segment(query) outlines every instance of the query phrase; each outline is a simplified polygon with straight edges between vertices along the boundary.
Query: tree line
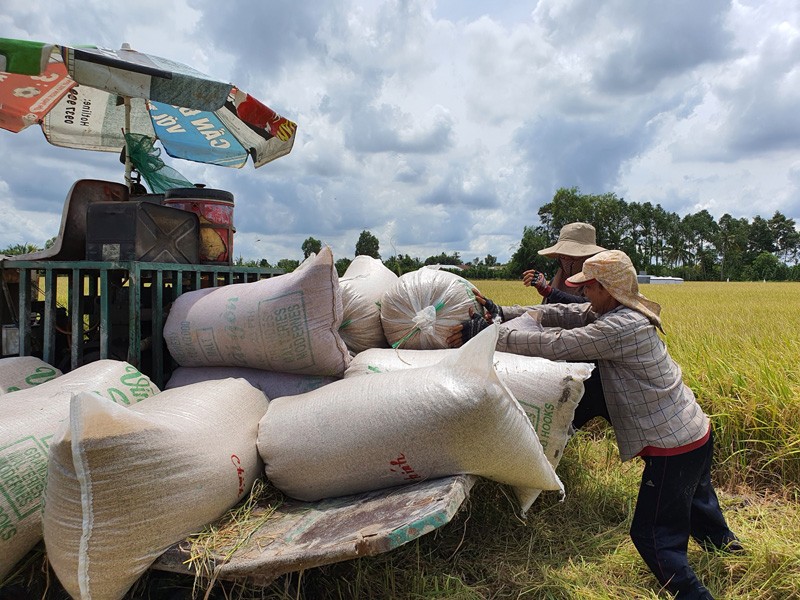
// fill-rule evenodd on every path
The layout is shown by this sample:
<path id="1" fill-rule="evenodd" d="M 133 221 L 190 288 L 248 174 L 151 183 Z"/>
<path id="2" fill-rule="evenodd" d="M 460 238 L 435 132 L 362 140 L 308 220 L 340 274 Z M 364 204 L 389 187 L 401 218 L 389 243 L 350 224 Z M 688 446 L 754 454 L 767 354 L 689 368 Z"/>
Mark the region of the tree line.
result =
<path id="1" fill-rule="evenodd" d="M 355 245 L 355 256 L 367 255 L 380 260 L 391 270 L 399 275 L 433 264 L 459 266 L 461 275 L 469 279 L 518 279 L 524 270 L 534 268 L 551 275 L 555 268 L 554 260 L 539 255 L 538 251 L 555 243 L 561 228 L 568 223 L 578 221 L 590 223 L 596 228 L 598 245 L 611 249 L 621 249 L 629 255 L 637 269 L 652 275 L 670 275 L 689 280 L 772 281 L 783 280 L 800 281 L 800 235 L 794 220 L 777 211 L 768 219 L 757 215 L 751 219 L 734 217 L 725 213 L 718 221 L 706 210 L 683 216 L 667 211 L 659 204 L 628 202 L 612 193 L 583 195 L 577 187 L 558 189 L 552 200 L 538 209 L 539 224 L 524 227 L 521 241 L 507 264 L 501 265 L 493 254 L 464 261 L 459 252 L 435 254 L 424 259 L 400 253 L 381 260 L 379 239 L 366 229 L 362 231 Z M 234 263 L 245 266 L 275 267 L 292 272 L 302 261 L 283 258 L 273 265 L 266 259 L 246 260 L 240 257 Z M 304 259 L 321 250 L 323 241 L 309 236 L 301 246 Z M 13 255 L 39 250 L 33 244 L 18 244 L 1 250 L 0 254 Z M 338 274 L 342 276 L 353 259 L 339 257 L 335 264 Z"/>
<path id="2" fill-rule="evenodd" d="M 667 211 L 659 204 L 627 202 L 612 193 L 599 195 L 581 194 L 578 188 L 560 188 L 552 200 L 538 209 L 540 225 L 524 228 L 522 241 L 507 266 L 510 273 L 520 272 L 531 265 L 544 272 L 547 259 L 538 256 L 537 251 L 554 243 L 560 230 L 565 224 L 576 221 L 588 222 L 597 229 L 597 244 L 606 248 L 623 250 L 630 256 L 637 269 L 653 275 L 672 275 L 688 280 L 800 280 L 800 236 L 794 220 L 777 211 L 769 220 L 757 215 L 751 219 L 734 217 L 726 213 L 717 221 L 705 210 L 683 216 Z"/>
<path id="3" fill-rule="evenodd" d="M 794 220 L 777 211 L 768 219 L 758 215 L 752 218 L 736 218 L 726 213 L 718 221 L 705 209 L 682 217 L 676 213 L 665 210 L 660 204 L 628 202 L 612 193 L 583 195 L 577 187 L 558 189 L 552 200 L 538 209 L 539 224 L 524 227 L 521 242 L 507 264 L 501 266 L 492 254 L 464 261 L 458 252 L 441 254 L 422 259 L 401 253 L 384 260 L 384 264 L 399 275 L 431 264 L 456 265 L 462 268 L 461 274 L 468 279 L 519 278 L 524 270 L 533 268 L 552 275 L 555 268 L 554 260 L 539 255 L 538 250 L 555 244 L 562 226 L 575 221 L 588 222 L 596 228 L 598 245 L 611 249 L 621 249 L 629 255 L 637 270 L 658 276 L 668 275 L 696 281 L 728 280 L 733 281 L 800 281 L 800 235 Z M 366 254 L 380 259 L 378 239 L 368 231 L 362 231 L 355 249 L 355 255 Z M 305 257 L 321 248 L 320 241 L 310 237 L 303 245 Z M 340 276 L 350 263 L 350 259 L 341 258 L 335 263 Z"/>

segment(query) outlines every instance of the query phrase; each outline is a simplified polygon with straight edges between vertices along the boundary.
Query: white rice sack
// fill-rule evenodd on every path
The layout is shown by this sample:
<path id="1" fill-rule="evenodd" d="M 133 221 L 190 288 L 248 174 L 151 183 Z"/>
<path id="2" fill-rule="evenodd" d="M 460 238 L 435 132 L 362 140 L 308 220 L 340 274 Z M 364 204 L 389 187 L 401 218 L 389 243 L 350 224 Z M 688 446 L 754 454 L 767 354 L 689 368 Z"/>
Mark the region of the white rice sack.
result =
<path id="1" fill-rule="evenodd" d="M 541 332 L 544 328 L 542 324 L 542 313 L 537 310 L 528 310 L 520 316 L 505 322 L 504 325 L 510 330 L 528 332 Z"/>
<path id="2" fill-rule="evenodd" d="M 554 468 L 558 465 L 570 436 L 570 430 L 576 408 L 584 392 L 584 381 L 588 379 L 594 366 L 590 363 L 552 361 L 544 358 L 526 356 L 503 352 L 494 352 L 494 367 L 502 382 L 506 385 L 530 418 L 549 461 Z M 371 349 L 356 355 L 345 373 L 345 378 L 433 365 L 459 351 L 455 349 L 421 350 L 387 349 Z"/>
<path id="3" fill-rule="evenodd" d="M 36 357 L 30 356 L 21 356 L 0 359 L 0 395 L 34 387 L 51 380 L 61 375 L 61 371 L 48 363 Z"/>
<path id="4" fill-rule="evenodd" d="M 164 327 L 164 337 L 170 353 L 179 365 L 189 367 L 214 366 L 235 366 L 282 372 L 341 377 L 349 363 L 350 355 L 338 332 L 342 319 L 342 304 L 338 280 L 330 248 L 326 247 L 319 254 L 304 261 L 302 269 L 270 279 L 187 292 L 178 297 L 172 305 Z"/>
<path id="5" fill-rule="evenodd" d="M 398 280 L 398 276 L 390 270 L 378 259 L 365 255 L 359 255 L 352 261 L 339 281 L 342 295 L 343 307 L 343 323 L 338 331 L 351 352 L 356 353 L 369 348 L 384 348 L 388 346 L 381 323 L 380 314 L 380 301 L 384 293 Z"/>
<path id="6" fill-rule="evenodd" d="M 262 391 L 269 399 L 300 394 L 311 391 L 340 379 L 332 377 L 266 371 L 241 367 L 178 367 L 172 374 L 166 385 L 166 389 L 171 389 L 203 381 L 219 380 L 229 378 L 241 378 Z"/>
<path id="7" fill-rule="evenodd" d="M 0 581 L 27 552 L 31 550 L 42 537 L 41 518 L 41 498 L 47 474 L 47 459 L 51 439 L 59 427 L 69 417 L 69 405 L 72 394 L 83 391 L 93 391 L 121 405 L 131 405 L 158 393 L 159 389 L 143 374 L 127 362 L 112 360 L 100 360 L 83 366 L 39 386 L 15 392 L 0 404 Z"/>
<path id="8" fill-rule="evenodd" d="M 94 393 L 83 393 L 73 396 L 68 420 L 52 439 L 43 517 L 45 546 L 50 564 L 67 592 L 76 599 L 119 600 L 165 549 L 223 515 L 249 492 L 262 467 L 256 448 L 258 422 L 268 407 L 264 394 L 241 379 L 200 383 L 167 391 L 126 410 Z"/>
<path id="9" fill-rule="evenodd" d="M 482 315 L 483 310 L 472 292 L 474 286 L 467 280 L 451 272 L 430 267 L 424 267 L 419 270 L 402 275 L 381 299 L 380 316 L 385 337 L 391 346 L 412 349 L 428 349 L 447 348 L 448 329 L 470 318 L 469 308 Z"/>
<path id="10" fill-rule="evenodd" d="M 564 491 L 561 482 L 546 457 L 528 417 L 495 372 L 492 359 L 498 333 L 497 326 L 491 326 L 454 353 L 433 366 L 402 370 L 365 377 L 351 377 L 303 395 L 274 399 L 259 426 L 258 447 L 269 480 L 290 497 L 310 501 L 406 484 L 413 481 L 464 473 L 480 475 L 514 487 L 524 514 L 541 489 Z"/>

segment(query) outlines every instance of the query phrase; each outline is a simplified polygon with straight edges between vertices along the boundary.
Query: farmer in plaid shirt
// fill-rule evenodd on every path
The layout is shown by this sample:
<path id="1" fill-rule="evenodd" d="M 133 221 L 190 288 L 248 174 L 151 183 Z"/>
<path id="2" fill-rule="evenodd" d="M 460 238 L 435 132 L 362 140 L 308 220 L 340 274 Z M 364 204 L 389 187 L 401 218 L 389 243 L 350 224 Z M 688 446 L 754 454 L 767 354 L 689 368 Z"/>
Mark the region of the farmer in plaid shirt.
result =
<path id="1" fill-rule="evenodd" d="M 581 272 L 568 278 L 570 285 L 582 286 L 589 302 L 582 304 L 550 304 L 531 307 L 499 307 L 484 298 L 487 315 L 501 318 L 497 350 L 557 360 L 597 361 L 622 461 L 642 457 L 644 468 L 630 534 L 636 549 L 662 585 L 681 599 L 711 599 L 711 594 L 698 579 L 687 560 L 688 541 L 691 536 L 704 548 L 732 552 L 744 551 L 733 532 L 728 528 L 712 484 L 710 472 L 713 452 L 713 437 L 709 421 L 692 392 L 683 382 L 681 369 L 672 359 L 656 330 L 661 330 L 660 306 L 639 293 L 635 269 L 624 251 L 603 251 L 586 260 Z M 459 346 L 489 324 L 483 315 L 473 315 L 472 319 L 454 327 L 448 341 L 451 346 Z"/>

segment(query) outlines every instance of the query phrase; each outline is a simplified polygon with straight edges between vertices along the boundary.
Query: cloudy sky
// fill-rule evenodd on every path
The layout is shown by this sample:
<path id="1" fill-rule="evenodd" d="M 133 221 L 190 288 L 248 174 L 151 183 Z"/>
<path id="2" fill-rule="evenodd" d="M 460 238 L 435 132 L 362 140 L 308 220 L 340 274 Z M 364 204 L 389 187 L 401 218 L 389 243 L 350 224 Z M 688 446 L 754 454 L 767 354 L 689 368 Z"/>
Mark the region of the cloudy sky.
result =
<path id="1" fill-rule="evenodd" d="M 777 210 L 800 223 L 800 4 L 795 0 L 603 0 L 371 0 L 251 0 L 232 2 L 205 0 L 134 0 L 128 3 L 88 0 L 78 3 L 0 0 L 0 36 L 74 45 L 90 44 L 117 49 L 124 41 L 140 51 L 176 60 L 244 89 L 299 126 L 293 152 L 256 170 L 250 164 L 239 170 L 165 159 L 189 180 L 232 192 L 235 198 L 235 255 L 247 258 L 302 258 L 301 243 L 311 235 L 332 247 L 335 258 L 352 258 L 359 233 L 366 228 L 379 238 L 382 258 L 398 253 L 424 258 L 442 252 L 459 252 L 465 261 L 491 254 L 506 262 L 517 246 L 525 225 L 538 225 L 537 209 L 559 188 L 576 186 L 585 194 L 613 192 L 629 202 L 651 202 L 682 215 L 705 208 L 714 216 L 769 217 Z M 26 242 L 40 245 L 57 233 L 66 192 L 77 178 L 124 180 L 118 155 L 50 147 L 37 126 L 17 134 L 0 130 L 0 247 Z"/>

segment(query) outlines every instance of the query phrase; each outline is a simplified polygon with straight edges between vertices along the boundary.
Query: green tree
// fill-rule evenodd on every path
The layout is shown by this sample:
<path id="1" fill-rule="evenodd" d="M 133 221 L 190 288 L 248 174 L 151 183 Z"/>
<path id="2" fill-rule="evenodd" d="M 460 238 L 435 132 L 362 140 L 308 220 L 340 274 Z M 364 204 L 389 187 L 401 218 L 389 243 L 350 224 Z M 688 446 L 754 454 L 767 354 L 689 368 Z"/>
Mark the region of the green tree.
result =
<path id="1" fill-rule="evenodd" d="M 380 259 L 379 246 L 379 242 L 377 238 L 367 230 L 363 230 L 360 235 L 355 247 L 355 256 L 364 255 L 370 256 L 377 259 Z"/>
<path id="2" fill-rule="evenodd" d="M 27 243 L 22 244 L 18 244 L 12 245 L 4 249 L 0 250 L 0 254 L 11 256 L 26 254 L 33 252 L 39 251 L 41 249 L 33 244 Z"/>
<path id="3" fill-rule="evenodd" d="M 655 264 L 659 265 L 663 264 L 666 250 L 666 237 L 668 234 L 670 226 L 670 217 L 660 204 L 657 204 L 653 211 L 653 242 L 651 247 L 653 255 L 655 259 Z"/>
<path id="4" fill-rule="evenodd" d="M 349 266 L 352 262 L 352 260 L 348 258 L 340 258 L 335 261 L 335 267 L 337 271 L 338 276 L 342 277 Z"/>
<path id="5" fill-rule="evenodd" d="M 317 255 L 321 250 L 322 245 L 321 241 L 312 237 L 308 237 L 302 244 L 301 248 L 304 255 L 304 259 L 309 257 L 312 253 Z"/>
<path id="6" fill-rule="evenodd" d="M 636 253 L 636 248 L 633 242 L 634 236 L 631 226 L 631 208 L 613 193 L 598 195 L 589 195 L 581 194 L 578 188 L 559 188 L 552 201 L 539 208 L 540 223 L 547 235 L 547 241 L 541 247 L 545 247 L 555 243 L 563 225 L 574 222 L 586 222 L 596 227 L 597 244 L 606 248 L 623 250 L 633 257 Z"/>
<path id="7" fill-rule="evenodd" d="M 538 254 L 539 250 L 548 246 L 550 241 L 547 231 L 544 226 L 539 226 L 535 227 L 525 226 L 523 230 L 523 235 L 519 246 L 512 256 L 509 262 L 506 266 L 506 275 L 510 278 L 518 278 L 522 276 L 523 271 L 533 268 L 546 273 L 552 266 L 552 260 Z"/>
<path id="8" fill-rule="evenodd" d="M 686 266 L 692 264 L 694 257 L 687 239 L 687 233 L 685 225 L 679 216 L 675 213 L 669 213 L 667 224 L 665 243 L 665 259 L 669 267 L 673 268 Z"/>
<path id="9" fill-rule="evenodd" d="M 261 266 L 258 260 L 253 259 L 249 259 L 245 260 L 241 254 L 239 257 L 235 259 L 234 264 L 238 266 L 251 267 L 257 267 Z"/>
<path id="10" fill-rule="evenodd" d="M 582 195 L 577 187 L 571 188 L 561 188 L 556 191 L 552 201 L 540 207 L 538 212 L 542 225 L 548 234 L 550 241 L 555 242 L 562 227 L 569 223 L 579 221 L 592 223 L 594 215 L 591 196 Z"/>
<path id="11" fill-rule="evenodd" d="M 484 260 L 484 264 L 488 267 L 490 267 L 497 266 L 498 262 L 497 261 L 497 257 L 490 254 L 487 254 L 487 255 Z"/>
<path id="12" fill-rule="evenodd" d="M 629 242 L 629 250 L 625 250 L 634 263 L 649 264 L 649 260 L 645 250 L 647 245 L 646 238 L 648 223 L 648 219 L 644 206 L 636 203 L 631 203 L 628 207 L 628 212 L 630 224 L 627 237 Z"/>
<path id="13" fill-rule="evenodd" d="M 462 260 L 459 253 L 455 252 L 449 255 L 443 252 L 440 255 L 427 257 L 423 265 L 434 265 L 438 264 L 443 265 L 454 265 L 458 266 L 462 264 Z"/>
<path id="14" fill-rule="evenodd" d="M 423 266 L 423 265 L 419 258 L 413 258 L 407 254 L 399 254 L 396 256 L 392 256 L 384 262 L 384 265 L 399 276 L 405 273 L 417 270 Z"/>
<path id="15" fill-rule="evenodd" d="M 609 193 L 594 197 L 594 213 L 593 220 L 589 222 L 596 227 L 597 244 L 608 249 L 622 249 L 629 221 L 627 203 L 612 193 Z"/>
<path id="16" fill-rule="evenodd" d="M 285 273 L 289 273 L 295 270 L 299 265 L 300 261 L 292 259 L 283 258 L 278 261 L 276 265 L 277 268 L 282 269 Z"/>
<path id="17" fill-rule="evenodd" d="M 777 255 L 786 262 L 796 260 L 800 251 L 800 234 L 796 229 L 795 221 L 776 211 L 773 216 L 768 222 L 768 226 L 772 232 Z"/>
<path id="18" fill-rule="evenodd" d="M 767 252 L 763 252 L 757 256 L 747 270 L 748 279 L 757 280 L 773 281 L 785 279 L 788 275 L 788 269 L 773 253 Z"/>
<path id="19" fill-rule="evenodd" d="M 614 194 L 586 195 L 574 187 L 558 189 L 552 200 L 539 209 L 540 226 L 526 228 L 520 246 L 507 266 L 508 277 L 516 277 L 523 270 L 539 263 L 539 270 L 547 270 L 548 266 L 535 256 L 535 251 L 556 241 L 561 228 L 567 223 L 581 221 L 594 225 L 597 233 L 597 244 L 610 249 L 620 249 L 627 253 L 635 265 L 653 274 L 672 274 L 695 280 L 756 278 L 757 273 L 786 278 L 792 278 L 797 270 L 787 266 L 800 260 L 800 234 L 794 221 L 777 211 L 769 221 L 757 216 L 750 221 L 725 215 L 717 222 L 707 210 L 681 216 L 649 202 L 629 204 Z M 764 253 L 772 254 L 784 268 L 773 271 Z M 544 238 L 531 245 L 531 238 L 541 234 Z M 759 257 L 759 265 L 752 266 Z"/>
<path id="20" fill-rule="evenodd" d="M 736 219 L 726 213 L 719 219 L 719 228 L 714 243 L 720 262 L 720 280 L 732 279 L 741 280 L 744 276 L 744 257 L 747 247 L 749 228 L 748 220 L 744 218 Z"/>
<path id="21" fill-rule="evenodd" d="M 776 249 L 774 234 L 769 225 L 769 222 L 757 214 L 752 221 L 748 232 L 747 255 L 747 261 L 750 265 L 755 261 L 757 257 L 764 253 L 773 253 Z"/>
<path id="22" fill-rule="evenodd" d="M 682 222 L 687 234 L 687 239 L 689 243 L 693 248 L 696 265 L 700 267 L 700 278 L 705 280 L 709 279 L 711 272 L 707 271 L 708 263 L 706 250 L 708 246 L 712 246 L 718 231 L 718 226 L 708 211 L 704 209 L 697 213 L 686 215 Z"/>

